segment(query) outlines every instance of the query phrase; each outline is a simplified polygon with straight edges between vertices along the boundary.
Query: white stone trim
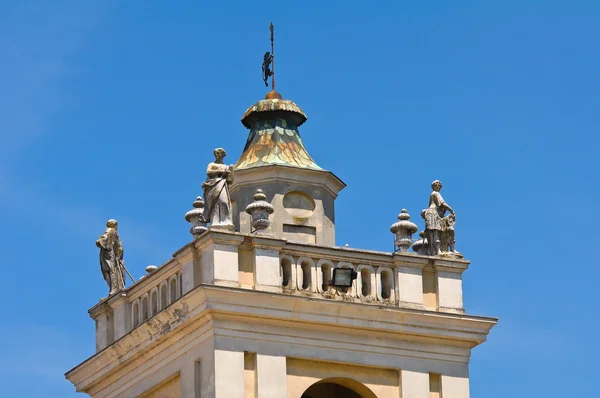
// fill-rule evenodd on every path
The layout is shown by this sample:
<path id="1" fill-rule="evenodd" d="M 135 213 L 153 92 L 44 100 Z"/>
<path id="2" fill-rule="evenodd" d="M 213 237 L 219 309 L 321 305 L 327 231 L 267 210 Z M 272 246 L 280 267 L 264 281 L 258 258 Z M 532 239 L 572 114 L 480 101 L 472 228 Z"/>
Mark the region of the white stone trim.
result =
<path id="1" fill-rule="evenodd" d="M 290 288 L 295 289 L 296 287 L 296 263 L 294 259 L 291 255 L 280 255 L 280 281 L 281 285 L 285 288 Z M 289 286 L 284 286 L 283 283 L 283 260 L 285 260 L 289 261 L 290 267 L 290 282 Z"/>
<path id="2" fill-rule="evenodd" d="M 357 286 L 357 296 L 360 298 L 365 298 L 375 300 L 376 298 L 376 275 L 375 271 L 372 266 L 365 264 L 359 264 L 356 270 L 357 274 L 357 278 L 356 282 Z M 362 292 L 362 282 L 363 284 L 362 271 L 364 269 L 368 270 L 369 274 L 369 278 L 367 282 L 369 286 L 369 296 L 364 296 Z"/>
<path id="3" fill-rule="evenodd" d="M 382 267 L 377 267 L 376 276 L 376 282 L 377 300 L 384 301 L 395 302 L 395 289 L 394 285 L 395 279 L 393 269 L 389 267 Z M 385 270 L 385 274 L 389 274 L 388 278 L 391 285 L 389 290 L 390 290 L 389 294 L 389 298 L 383 298 L 383 279 L 382 274 Z"/>
<path id="4" fill-rule="evenodd" d="M 296 264 L 296 270 L 297 274 L 296 279 L 297 285 L 297 289 L 301 291 L 309 291 L 316 292 L 316 266 L 314 261 L 311 257 L 302 256 L 297 259 Z M 308 263 L 309 269 L 309 274 L 311 279 L 309 287 L 305 289 L 302 287 L 304 282 L 304 269 L 302 266 L 303 263 Z"/>
<path id="5" fill-rule="evenodd" d="M 335 268 L 334 262 L 328 259 L 319 259 L 316 265 L 317 283 L 317 293 L 321 293 L 332 290 L 329 287 L 325 290 L 323 290 L 323 286 L 324 282 L 322 269 L 323 265 L 329 265 L 329 281 L 331 280 L 332 276 L 333 269 Z"/>

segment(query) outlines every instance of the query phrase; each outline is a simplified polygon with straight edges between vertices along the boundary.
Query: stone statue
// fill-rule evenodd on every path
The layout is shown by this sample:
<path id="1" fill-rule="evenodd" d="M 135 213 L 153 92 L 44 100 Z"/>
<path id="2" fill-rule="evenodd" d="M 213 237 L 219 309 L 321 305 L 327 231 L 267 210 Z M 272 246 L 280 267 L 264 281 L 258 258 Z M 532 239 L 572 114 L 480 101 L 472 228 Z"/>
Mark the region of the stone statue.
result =
<path id="1" fill-rule="evenodd" d="M 100 258 L 101 272 L 109 287 L 109 295 L 124 289 L 125 285 L 125 269 L 123 261 L 123 246 L 117 231 L 118 224 L 116 220 L 112 219 L 106 222 L 106 229 L 104 233 L 96 242 L 96 246 L 100 248 Z"/>
<path id="2" fill-rule="evenodd" d="M 210 163 L 207 168 L 207 179 L 202 185 L 205 203 L 203 217 L 205 222 L 209 222 L 212 229 L 216 228 L 221 229 L 233 230 L 231 199 L 230 200 L 229 185 L 233 182 L 234 174 L 234 165 L 223 165 L 223 159 L 226 155 L 226 151 L 222 148 L 218 148 L 214 150 L 215 161 Z"/>
<path id="3" fill-rule="evenodd" d="M 430 195 L 429 206 L 427 209 L 423 210 L 421 214 L 425 221 L 425 238 L 428 244 L 422 248 L 423 254 L 434 256 L 441 255 L 450 255 L 456 257 L 463 257 L 460 253 L 455 251 L 454 228 L 456 220 L 455 212 L 444 200 L 440 192 L 442 184 L 439 180 L 435 180 L 431 185 L 433 190 Z M 447 210 L 450 214 L 445 216 Z"/>

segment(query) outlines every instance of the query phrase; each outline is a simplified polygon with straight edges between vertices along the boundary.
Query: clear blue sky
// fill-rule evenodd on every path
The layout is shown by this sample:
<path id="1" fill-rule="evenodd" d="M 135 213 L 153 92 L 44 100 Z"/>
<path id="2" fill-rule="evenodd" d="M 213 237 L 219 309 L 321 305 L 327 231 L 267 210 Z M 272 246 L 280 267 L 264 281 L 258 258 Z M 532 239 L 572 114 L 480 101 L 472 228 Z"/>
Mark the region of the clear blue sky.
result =
<path id="1" fill-rule="evenodd" d="M 421 227 L 419 213 L 427 204 L 432 179 L 444 181 L 443 196 L 457 212 L 457 248 L 473 262 L 464 276 L 464 296 L 467 313 L 501 318 L 486 343 L 473 351 L 471 370 L 472 397 L 578 397 L 598 395 L 598 292 L 598 177 L 600 65 L 600 1 L 467 1 L 415 2 L 279 2 L 16 1 L 0 3 L 0 185 L 2 274 L 0 336 L 0 391 L 7 397 L 78 397 L 62 374 L 94 353 L 94 325 L 86 311 L 107 293 L 94 243 L 108 218 L 119 219 L 127 266 L 138 278 L 148 264 L 160 265 L 191 238 L 183 216 L 197 195 L 214 147 L 224 146 L 231 164 L 239 157 L 248 133 L 239 120 L 244 111 L 267 92 L 260 78 L 261 57 L 269 49 L 268 24 L 272 20 L 276 27 L 277 78 L 279 91 L 305 109 L 309 121 L 300 128 L 305 145 L 318 164 L 335 173 L 349 185 L 336 200 L 337 244 L 386 251 L 393 247 L 389 227 L 404 206 Z"/>

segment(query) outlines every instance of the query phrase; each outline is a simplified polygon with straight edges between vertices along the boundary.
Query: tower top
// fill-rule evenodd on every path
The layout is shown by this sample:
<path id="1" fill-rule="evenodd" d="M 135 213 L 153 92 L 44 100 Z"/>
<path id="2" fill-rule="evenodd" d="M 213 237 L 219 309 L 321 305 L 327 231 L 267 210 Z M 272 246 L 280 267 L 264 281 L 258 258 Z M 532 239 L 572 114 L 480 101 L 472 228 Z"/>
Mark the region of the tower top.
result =
<path id="1" fill-rule="evenodd" d="M 269 27 L 271 34 L 271 52 L 266 52 L 263 58 L 262 71 L 263 81 L 267 87 L 270 76 L 272 90 L 266 94 L 265 99 L 259 101 L 247 109 L 242 117 L 241 121 L 244 126 L 251 130 L 242 154 L 236 165 L 236 169 L 242 169 L 273 165 L 282 165 L 305 169 L 322 170 L 309 155 L 301 140 L 298 129 L 307 119 L 306 115 L 302 109 L 292 101 L 284 99 L 275 89 L 274 68 L 274 27 L 272 22 Z"/>

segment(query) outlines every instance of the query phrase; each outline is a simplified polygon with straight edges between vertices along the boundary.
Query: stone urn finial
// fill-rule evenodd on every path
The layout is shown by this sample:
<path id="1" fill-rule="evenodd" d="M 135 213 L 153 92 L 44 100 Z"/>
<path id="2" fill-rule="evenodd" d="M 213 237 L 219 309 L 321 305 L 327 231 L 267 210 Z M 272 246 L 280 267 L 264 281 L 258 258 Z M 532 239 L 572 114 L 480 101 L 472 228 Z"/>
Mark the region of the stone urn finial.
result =
<path id="1" fill-rule="evenodd" d="M 265 231 L 270 225 L 269 215 L 274 212 L 274 208 L 271 204 L 266 201 L 266 196 L 261 189 L 257 189 L 255 195 L 253 196 L 254 202 L 250 203 L 246 208 L 246 212 L 251 215 L 252 219 L 251 224 L 254 229 L 253 233 L 264 233 Z"/>
<path id="2" fill-rule="evenodd" d="M 395 247 L 395 251 L 408 252 L 408 250 L 412 244 L 412 235 L 418 230 L 417 225 L 409 221 L 410 217 L 406 209 L 402 209 L 401 213 L 398 216 L 399 221 L 395 223 L 390 227 L 390 231 L 395 235 L 394 240 Z"/>
<path id="3" fill-rule="evenodd" d="M 193 209 L 189 211 L 185 214 L 185 220 L 191 224 L 190 232 L 194 237 L 198 237 L 208 229 L 206 225 L 207 224 L 203 217 L 204 207 L 204 201 L 199 195 L 193 203 Z"/>
<path id="4" fill-rule="evenodd" d="M 425 237 L 424 236 L 424 231 L 419 232 L 420 239 L 416 241 L 415 241 L 413 245 L 412 244 L 412 249 L 415 253 L 420 254 L 425 254 L 423 251 L 425 246 L 427 246 L 427 241 Z"/>

